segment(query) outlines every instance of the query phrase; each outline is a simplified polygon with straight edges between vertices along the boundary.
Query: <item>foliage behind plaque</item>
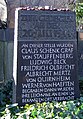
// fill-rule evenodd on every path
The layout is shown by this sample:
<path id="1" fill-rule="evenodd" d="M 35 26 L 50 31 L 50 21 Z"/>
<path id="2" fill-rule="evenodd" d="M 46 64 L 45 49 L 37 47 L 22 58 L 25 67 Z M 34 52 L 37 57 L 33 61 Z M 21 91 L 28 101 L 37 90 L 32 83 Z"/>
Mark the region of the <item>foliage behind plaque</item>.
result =
<path id="1" fill-rule="evenodd" d="M 76 20 L 78 28 L 79 29 L 83 29 L 83 3 L 76 3 Z"/>

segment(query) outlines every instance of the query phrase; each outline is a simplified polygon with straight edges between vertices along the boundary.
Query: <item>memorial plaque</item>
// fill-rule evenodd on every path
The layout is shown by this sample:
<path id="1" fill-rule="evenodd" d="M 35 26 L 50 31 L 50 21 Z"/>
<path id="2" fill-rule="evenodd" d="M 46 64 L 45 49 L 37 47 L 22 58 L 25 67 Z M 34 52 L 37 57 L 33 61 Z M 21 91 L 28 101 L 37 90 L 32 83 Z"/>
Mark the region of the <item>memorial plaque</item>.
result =
<path id="1" fill-rule="evenodd" d="M 24 105 L 27 103 L 31 103 L 49 101 L 55 101 L 72 100 L 78 97 L 80 97 L 79 96 L 78 75 L 77 77 L 78 72 L 77 67 L 78 69 L 77 62 L 77 47 L 76 30 L 75 13 L 70 11 L 53 11 L 47 10 L 49 11 L 37 10 L 39 11 L 33 10 L 17 10 L 16 13 L 15 29 L 15 33 L 14 58 L 14 76 L 16 87 L 16 100 L 19 104 L 20 105 Z"/>

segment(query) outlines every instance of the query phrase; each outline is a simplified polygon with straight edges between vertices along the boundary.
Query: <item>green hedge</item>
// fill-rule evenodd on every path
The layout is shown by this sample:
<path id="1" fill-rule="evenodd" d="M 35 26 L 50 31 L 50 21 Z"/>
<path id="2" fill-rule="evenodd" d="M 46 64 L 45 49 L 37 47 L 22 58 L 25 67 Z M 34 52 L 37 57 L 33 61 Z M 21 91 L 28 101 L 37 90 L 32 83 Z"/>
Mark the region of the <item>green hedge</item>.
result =
<path id="1" fill-rule="evenodd" d="M 1 113 L 0 111 L 0 117 L 1 117 L 0 119 L 83 119 L 83 97 L 80 97 L 82 98 L 73 101 L 69 101 L 57 102 L 44 102 L 40 104 L 41 103 L 38 103 L 30 105 L 27 104 L 23 107 L 18 107 L 17 104 L 10 105 L 8 106 L 7 104 L 5 108 L 0 109 Z"/>

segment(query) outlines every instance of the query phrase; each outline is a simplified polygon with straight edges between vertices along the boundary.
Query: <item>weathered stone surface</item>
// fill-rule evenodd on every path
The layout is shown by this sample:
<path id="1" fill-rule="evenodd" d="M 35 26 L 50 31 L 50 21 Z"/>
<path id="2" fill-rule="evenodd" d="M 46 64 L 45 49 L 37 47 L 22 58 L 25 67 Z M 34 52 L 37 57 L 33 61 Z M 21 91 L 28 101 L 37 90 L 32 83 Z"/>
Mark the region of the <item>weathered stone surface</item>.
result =
<path id="1" fill-rule="evenodd" d="M 9 27 L 13 28 L 14 26 L 14 16 L 15 8 L 22 6 L 31 6 L 29 7 L 38 6 L 52 6 L 58 8 L 65 7 L 63 6 L 67 7 L 67 4 L 71 3 L 75 0 L 8 0 L 8 19 Z"/>
<path id="2" fill-rule="evenodd" d="M 37 11 L 22 11 L 22 9 L 20 13 L 19 11 L 19 23 L 21 23 L 21 25 L 19 25 L 19 27 L 18 36 L 20 41 L 23 40 L 25 40 L 26 41 L 28 37 L 31 40 L 35 39 L 42 40 L 43 38 L 46 39 L 53 38 L 50 40 L 54 39 L 52 40 L 71 40 L 76 39 L 76 35 L 75 18 L 75 13 L 70 11 L 66 12 L 68 11 L 41 11 L 43 10 Z M 71 24 L 71 28 L 70 26 Z"/>

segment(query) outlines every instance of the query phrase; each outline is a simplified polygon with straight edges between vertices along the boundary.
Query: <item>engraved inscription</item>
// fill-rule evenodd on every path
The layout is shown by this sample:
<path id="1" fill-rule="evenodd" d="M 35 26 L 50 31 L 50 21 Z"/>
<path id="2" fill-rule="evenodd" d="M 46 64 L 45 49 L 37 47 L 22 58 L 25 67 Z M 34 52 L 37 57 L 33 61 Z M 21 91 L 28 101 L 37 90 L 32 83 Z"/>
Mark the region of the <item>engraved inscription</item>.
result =
<path id="1" fill-rule="evenodd" d="M 51 38 L 55 39 L 56 40 L 58 39 L 65 40 L 63 39 L 67 40 L 67 39 L 71 40 L 76 39 L 76 34 L 75 30 L 76 32 L 75 23 L 75 16 L 73 13 L 71 17 L 68 13 L 65 15 L 64 16 L 65 12 L 62 12 L 61 14 L 58 12 L 54 12 L 54 14 L 52 14 L 49 12 L 51 14 L 46 14 L 46 11 L 43 12 L 39 11 L 39 13 L 37 12 L 36 11 L 34 15 L 33 12 L 30 12 L 28 15 L 28 11 L 26 14 L 20 14 L 19 23 L 20 23 L 18 35 L 19 36 L 19 40 L 27 40 L 27 38 L 29 38 L 28 41 L 29 39 L 32 40 L 44 40 L 46 37 L 46 40 Z"/>
<path id="2" fill-rule="evenodd" d="M 27 102 L 33 103 L 35 100 L 36 102 L 56 100 L 57 101 L 74 99 L 75 93 L 75 74 L 77 66 L 76 64 L 75 57 L 75 52 L 74 50 L 75 46 L 74 42 L 63 42 L 55 41 L 57 42 L 52 41 L 48 41 L 48 42 L 43 41 L 39 43 L 36 41 L 32 42 L 30 41 L 26 41 L 28 42 L 23 42 L 19 43 L 19 48 L 20 60 L 18 61 L 19 71 L 20 69 L 19 79 L 21 78 L 23 79 L 21 83 L 19 81 L 18 85 L 19 84 L 21 88 L 21 102 L 24 103 L 29 103 Z"/>

